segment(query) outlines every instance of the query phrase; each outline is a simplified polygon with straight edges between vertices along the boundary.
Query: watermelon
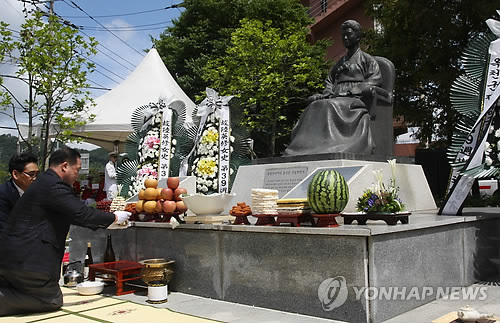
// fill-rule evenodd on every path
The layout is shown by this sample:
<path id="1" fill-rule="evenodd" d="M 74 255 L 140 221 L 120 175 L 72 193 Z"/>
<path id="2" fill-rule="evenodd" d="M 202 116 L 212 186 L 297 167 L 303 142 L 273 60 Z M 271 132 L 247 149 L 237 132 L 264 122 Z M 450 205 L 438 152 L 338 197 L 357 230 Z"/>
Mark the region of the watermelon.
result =
<path id="1" fill-rule="evenodd" d="M 347 205 L 349 198 L 349 189 L 344 177 L 338 172 L 334 170 L 323 170 L 315 174 L 308 185 L 308 203 L 313 211 L 318 214 L 336 214 L 341 212 Z"/>

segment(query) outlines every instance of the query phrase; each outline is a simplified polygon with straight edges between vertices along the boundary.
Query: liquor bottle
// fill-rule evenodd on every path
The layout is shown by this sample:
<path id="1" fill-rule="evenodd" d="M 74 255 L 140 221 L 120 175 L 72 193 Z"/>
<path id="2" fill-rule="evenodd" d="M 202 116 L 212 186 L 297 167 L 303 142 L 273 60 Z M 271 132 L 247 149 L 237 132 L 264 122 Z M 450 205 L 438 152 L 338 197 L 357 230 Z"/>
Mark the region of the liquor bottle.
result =
<path id="1" fill-rule="evenodd" d="M 87 244 L 87 250 L 84 261 L 84 278 L 87 279 L 88 279 L 89 271 L 89 265 L 93 264 L 92 252 L 91 251 L 91 244 L 89 241 Z"/>
<path id="2" fill-rule="evenodd" d="M 109 233 L 107 239 L 107 244 L 103 259 L 103 262 L 112 262 L 116 261 L 115 256 L 112 245 L 111 236 Z"/>

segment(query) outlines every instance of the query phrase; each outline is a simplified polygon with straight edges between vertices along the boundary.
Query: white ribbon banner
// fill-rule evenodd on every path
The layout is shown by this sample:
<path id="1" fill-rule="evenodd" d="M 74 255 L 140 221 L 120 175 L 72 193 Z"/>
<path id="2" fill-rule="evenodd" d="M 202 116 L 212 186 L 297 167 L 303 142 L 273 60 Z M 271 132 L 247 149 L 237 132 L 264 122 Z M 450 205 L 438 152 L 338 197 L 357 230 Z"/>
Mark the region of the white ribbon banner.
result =
<path id="1" fill-rule="evenodd" d="M 230 165 L 230 128 L 229 109 L 222 110 L 219 126 L 219 178 L 219 182 L 218 189 L 219 193 L 229 193 L 229 187 Z"/>
<path id="2" fill-rule="evenodd" d="M 485 144 L 488 136 L 488 131 L 494 116 L 494 104 L 498 99 L 500 95 L 500 52 L 496 49 L 499 45 L 499 40 L 495 40 L 490 45 L 489 51 L 490 56 L 487 75 L 487 79 L 484 91 L 483 108 L 482 112 L 469 134 L 459 153 L 457 155 L 455 162 L 461 162 L 466 161 L 465 167 L 461 170 L 453 169 L 449 185 L 448 193 L 445 202 L 439 211 L 439 214 L 450 215 L 455 215 L 460 214 L 464 202 L 474 182 L 474 178 L 461 174 L 461 172 L 472 169 L 481 165 L 484 155 Z"/>
<path id="3" fill-rule="evenodd" d="M 161 129 L 160 152 L 159 155 L 159 165 L 158 180 L 169 177 L 170 166 L 172 134 L 172 109 L 169 107 L 165 107 L 163 110 Z"/>

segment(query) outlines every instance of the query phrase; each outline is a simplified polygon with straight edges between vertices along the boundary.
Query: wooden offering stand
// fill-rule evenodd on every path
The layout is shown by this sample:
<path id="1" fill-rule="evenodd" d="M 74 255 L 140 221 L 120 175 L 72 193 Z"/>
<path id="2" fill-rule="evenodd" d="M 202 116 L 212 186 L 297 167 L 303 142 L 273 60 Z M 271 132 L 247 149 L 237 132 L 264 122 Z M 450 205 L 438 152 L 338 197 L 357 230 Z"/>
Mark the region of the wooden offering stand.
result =
<path id="1" fill-rule="evenodd" d="M 182 220 L 181 221 L 180 214 L 184 213 L 182 212 L 174 212 L 174 213 L 169 215 L 165 214 L 160 214 L 160 221 L 163 222 L 170 222 L 171 218 L 173 217 L 181 224 L 186 222 Z"/>
<path id="2" fill-rule="evenodd" d="M 339 216 L 341 214 L 313 214 L 312 217 L 318 219 L 316 223 L 316 227 L 336 227 L 340 225 L 336 222 L 335 217 Z"/>
<path id="3" fill-rule="evenodd" d="M 307 222 L 311 223 L 311 225 L 315 226 L 315 222 L 311 214 L 296 213 L 290 212 L 288 213 L 278 213 L 276 223 L 276 225 L 279 225 L 283 223 L 289 223 L 294 227 L 300 227 L 300 223 L 303 223 Z"/>
<path id="4" fill-rule="evenodd" d="M 366 225 L 367 220 L 379 220 L 383 221 L 388 225 L 396 225 L 399 220 L 403 224 L 409 224 L 409 218 L 410 212 L 405 213 L 400 213 L 376 214 L 378 213 L 372 214 L 368 213 L 366 214 L 343 214 L 344 222 L 346 224 L 351 224 L 355 219 L 359 225 Z"/>
<path id="5" fill-rule="evenodd" d="M 234 215 L 236 218 L 232 224 L 235 225 L 250 225 L 250 223 L 248 219 L 248 215 Z"/>
<path id="6" fill-rule="evenodd" d="M 259 218 L 255 224 L 257 226 L 262 225 L 266 225 L 271 226 L 276 224 L 275 220 L 274 218 L 278 215 L 276 214 L 252 214 L 252 216 Z"/>
<path id="7" fill-rule="evenodd" d="M 179 216 L 179 215 L 183 213 L 175 212 L 173 214 L 157 213 L 143 213 L 144 215 L 142 219 L 141 220 L 138 214 L 134 218 L 135 221 L 142 222 L 169 222 L 172 217 L 174 217 L 180 224 L 185 223 L 185 221 L 181 220 Z"/>
<path id="8" fill-rule="evenodd" d="M 110 262 L 97 264 L 93 264 L 89 265 L 89 281 L 95 281 L 96 273 L 100 273 L 107 274 L 113 276 L 116 283 L 116 295 L 118 296 L 128 294 L 135 292 L 135 290 L 130 290 L 124 291 L 124 282 L 132 280 L 140 279 L 140 272 L 143 267 L 143 265 L 137 262 L 129 261 L 116 261 L 114 262 Z"/>
<path id="9" fill-rule="evenodd" d="M 233 225 L 250 225 L 250 223 L 247 217 L 249 215 L 251 215 L 251 211 L 250 207 L 246 205 L 247 204 L 243 202 L 239 202 L 236 206 L 233 206 L 231 210 L 230 209 L 229 214 L 236 217 L 236 218 L 233 223 Z"/>

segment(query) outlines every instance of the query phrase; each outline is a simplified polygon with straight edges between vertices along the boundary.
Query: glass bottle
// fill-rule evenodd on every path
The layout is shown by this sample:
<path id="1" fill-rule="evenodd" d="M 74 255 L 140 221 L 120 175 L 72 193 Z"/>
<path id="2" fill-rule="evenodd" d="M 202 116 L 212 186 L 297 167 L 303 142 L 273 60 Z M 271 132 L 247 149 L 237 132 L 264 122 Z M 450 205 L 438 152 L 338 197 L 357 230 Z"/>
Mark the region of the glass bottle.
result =
<path id="1" fill-rule="evenodd" d="M 107 244 L 104 255 L 103 260 L 103 262 L 112 262 L 116 261 L 115 255 L 113 250 L 111 236 L 109 233 L 107 239 Z"/>
<path id="2" fill-rule="evenodd" d="M 84 261 L 84 278 L 87 279 L 88 279 L 89 271 L 89 265 L 93 264 L 92 252 L 91 251 L 91 244 L 89 241 L 87 244 L 87 250 Z"/>

